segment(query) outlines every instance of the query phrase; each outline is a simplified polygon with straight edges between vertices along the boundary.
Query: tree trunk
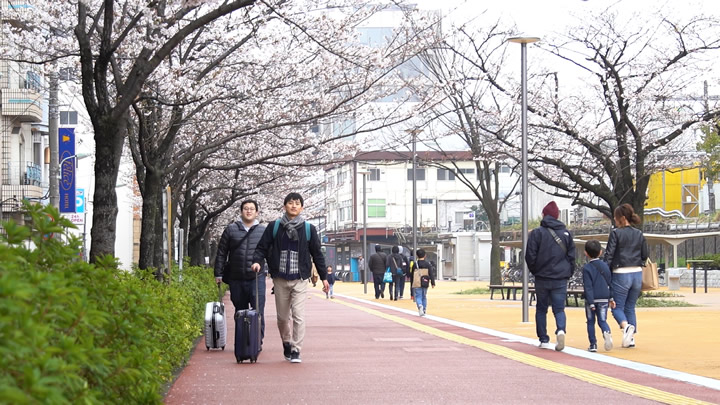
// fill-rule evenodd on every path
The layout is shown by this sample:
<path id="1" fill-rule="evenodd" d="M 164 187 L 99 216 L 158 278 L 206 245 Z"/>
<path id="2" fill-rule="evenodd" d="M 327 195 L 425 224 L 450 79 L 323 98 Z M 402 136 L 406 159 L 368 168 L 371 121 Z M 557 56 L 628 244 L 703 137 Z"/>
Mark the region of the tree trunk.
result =
<path id="1" fill-rule="evenodd" d="M 161 229 L 156 228 L 156 220 L 160 210 L 157 201 L 162 199 L 162 192 L 161 183 L 156 171 L 148 168 L 146 174 L 143 193 L 142 221 L 141 225 L 140 248 L 140 253 L 138 266 L 141 270 L 153 267 L 158 267 L 159 263 L 155 261 L 155 257 L 154 253 L 158 246 L 162 246 L 162 239 L 158 240 L 158 235 L 162 235 Z"/>
<path id="2" fill-rule="evenodd" d="M 94 139 L 96 144 L 95 159 L 95 182 L 93 198 L 93 212 L 91 234 L 91 247 L 89 257 L 90 263 L 95 263 L 99 257 L 106 255 L 114 255 L 116 235 L 116 222 L 118 211 L 116 190 L 115 189 L 126 130 L 126 119 L 122 117 L 116 121 L 105 118 L 93 122 L 95 133 Z"/>
<path id="3" fill-rule="evenodd" d="M 501 231 L 500 226 L 500 215 L 495 211 L 487 211 L 489 226 L 491 233 L 491 241 L 490 264 L 491 268 L 490 275 L 490 284 L 494 284 L 497 285 L 502 283 L 502 278 L 500 264 L 500 254 L 501 250 L 500 243 L 500 235 Z"/>

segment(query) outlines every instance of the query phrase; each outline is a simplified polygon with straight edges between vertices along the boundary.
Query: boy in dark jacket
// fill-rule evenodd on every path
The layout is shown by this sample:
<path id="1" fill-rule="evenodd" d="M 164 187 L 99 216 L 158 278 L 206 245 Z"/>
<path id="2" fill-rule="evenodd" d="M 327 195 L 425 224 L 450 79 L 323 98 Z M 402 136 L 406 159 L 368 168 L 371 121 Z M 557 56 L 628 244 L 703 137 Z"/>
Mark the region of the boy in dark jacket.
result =
<path id="1" fill-rule="evenodd" d="M 600 243 L 596 240 L 589 240 L 585 246 L 585 254 L 590 260 L 584 266 L 582 270 L 583 276 L 583 285 L 585 300 L 585 310 L 587 322 L 587 328 L 590 345 L 588 351 L 593 352 L 597 352 L 597 341 L 595 333 L 595 320 L 597 317 L 597 323 L 603 333 L 604 345 L 605 351 L 610 351 L 613 346 L 611 330 L 607 322 L 608 307 L 612 301 L 611 278 L 611 273 L 606 263 L 598 258 L 602 250 Z"/>
<path id="2" fill-rule="evenodd" d="M 323 283 L 323 292 L 330 290 L 327 280 L 326 265 L 317 231 L 314 225 L 308 224 L 306 229 L 305 219 L 301 214 L 304 202 L 301 195 L 293 192 L 287 195 L 284 201 L 285 214 L 279 219 L 268 224 L 258 244 L 253 256 L 252 270 L 259 273 L 265 260 L 273 281 L 278 327 L 283 344 L 284 358 L 292 363 L 301 363 L 300 352 L 304 341 L 305 331 L 305 304 L 312 265 L 314 264 Z"/>
<path id="3" fill-rule="evenodd" d="M 412 284 L 411 287 L 414 292 L 415 301 L 418 309 L 419 316 L 425 316 L 427 307 L 427 292 L 430 285 L 435 289 L 435 282 L 436 274 L 434 266 L 426 260 L 426 253 L 423 248 L 416 251 L 417 256 L 417 260 L 414 264 L 411 275 Z"/>
<path id="4" fill-rule="evenodd" d="M 555 350 L 560 351 L 564 349 L 565 344 L 566 322 L 565 306 L 566 302 L 568 281 L 575 269 L 575 248 L 573 237 L 562 222 L 558 220 L 559 210 L 555 202 L 551 201 L 544 207 L 542 212 L 544 216 L 540 227 L 533 230 L 528 237 L 527 248 L 525 258 L 529 271 L 535 276 L 536 304 L 536 332 L 540 342 L 539 348 L 550 348 L 549 337 L 547 333 L 547 314 L 548 308 L 551 304 L 556 323 L 556 342 Z"/>

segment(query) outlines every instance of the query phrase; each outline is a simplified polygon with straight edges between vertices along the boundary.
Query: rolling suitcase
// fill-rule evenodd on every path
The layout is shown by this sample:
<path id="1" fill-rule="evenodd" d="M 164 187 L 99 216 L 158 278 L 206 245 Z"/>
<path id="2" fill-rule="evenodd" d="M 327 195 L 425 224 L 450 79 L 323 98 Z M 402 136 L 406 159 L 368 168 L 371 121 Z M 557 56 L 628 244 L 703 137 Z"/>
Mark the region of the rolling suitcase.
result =
<path id="1" fill-rule="evenodd" d="M 224 305 L 222 301 L 222 290 L 220 284 L 218 284 L 219 296 L 218 302 L 209 302 L 206 304 L 205 317 L 205 340 L 207 350 L 220 348 L 224 350 L 226 344 L 227 328 Z"/>
<path id="2" fill-rule="evenodd" d="M 237 363 L 241 363 L 245 360 L 249 360 L 252 364 L 256 362 L 261 350 L 261 328 L 260 315 L 257 310 L 258 306 L 258 287 L 256 281 L 256 302 L 255 309 L 238 310 L 235 315 L 235 355 Z"/>

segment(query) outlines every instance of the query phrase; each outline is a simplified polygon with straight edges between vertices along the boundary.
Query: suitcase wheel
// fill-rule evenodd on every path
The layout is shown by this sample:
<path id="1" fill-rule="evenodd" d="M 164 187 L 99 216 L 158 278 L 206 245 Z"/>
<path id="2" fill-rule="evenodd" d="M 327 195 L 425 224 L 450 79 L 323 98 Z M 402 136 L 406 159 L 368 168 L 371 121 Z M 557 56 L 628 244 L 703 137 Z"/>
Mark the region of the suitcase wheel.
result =
<path id="1" fill-rule="evenodd" d="M 222 346 L 222 350 L 224 351 L 225 347 L 226 346 Z"/>
<path id="2" fill-rule="evenodd" d="M 209 346 L 206 346 L 206 348 L 209 352 Z"/>
<path id="3" fill-rule="evenodd" d="M 239 364 L 242 364 L 243 362 L 243 360 L 237 360 L 238 365 Z"/>

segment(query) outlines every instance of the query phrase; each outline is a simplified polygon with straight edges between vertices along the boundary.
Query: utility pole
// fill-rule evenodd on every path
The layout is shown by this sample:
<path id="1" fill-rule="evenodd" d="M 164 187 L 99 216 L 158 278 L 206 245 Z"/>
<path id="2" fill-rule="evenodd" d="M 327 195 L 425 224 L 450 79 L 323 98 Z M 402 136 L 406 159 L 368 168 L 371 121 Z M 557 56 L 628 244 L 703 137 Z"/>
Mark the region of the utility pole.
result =
<path id="1" fill-rule="evenodd" d="M 49 144 L 50 150 L 49 173 L 49 193 L 50 205 L 59 209 L 59 188 L 58 184 L 59 170 L 59 155 L 58 151 L 59 145 L 58 133 L 59 127 L 58 83 L 58 78 L 57 73 L 53 70 L 49 75 L 49 82 L 50 86 L 49 93 Z"/>

